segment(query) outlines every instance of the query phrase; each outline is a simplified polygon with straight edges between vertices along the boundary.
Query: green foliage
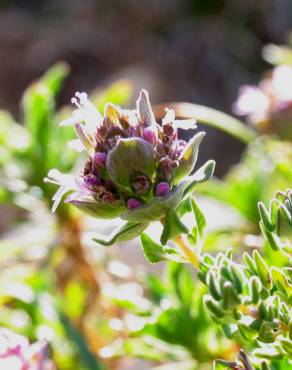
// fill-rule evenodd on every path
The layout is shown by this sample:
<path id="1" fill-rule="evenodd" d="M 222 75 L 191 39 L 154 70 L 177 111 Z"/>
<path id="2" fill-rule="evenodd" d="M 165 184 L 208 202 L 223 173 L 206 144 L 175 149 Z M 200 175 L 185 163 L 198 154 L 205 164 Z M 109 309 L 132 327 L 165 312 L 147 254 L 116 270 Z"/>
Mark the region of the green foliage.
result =
<path id="1" fill-rule="evenodd" d="M 210 320 L 202 302 L 202 298 L 206 289 L 198 282 L 194 282 L 194 276 L 186 265 L 169 262 L 162 280 L 154 275 L 148 275 L 141 281 L 141 285 L 144 289 L 145 294 L 144 298 L 149 302 L 144 304 L 146 309 L 132 312 L 141 326 L 132 332 L 130 337 L 119 351 L 120 355 L 136 356 L 154 360 L 159 362 L 167 360 L 173 363 L 174 368 L 185 368 L 187 362 L 191 369 L 204 367 L 204 363 L 208 362 L 217 357 L 231 358 L 234 354 L 234 343 L 224 338 L 219 327 Z M 131 295 L 131 299 L 134 303 L 138 297 Z"/>
<path id="2" fill-rule="evenodd" d="M 46 338 L 50 343 L 52 358 L 57 368 L 61 370 L 66 369 L 94 370 L 106 368 L 98 357 L 96 348 L 90 341 L 85 326 L 99 327 L 100 334 L 95 336 L 95 340 L 102 342 L 99 337 L 106 341 L 112 337 L 112 332 L 107 325 L 108 319 L 106 311 L 101 312 L 92 319 L 87 312 L 93 299 L 97 300 L 98 278 L 90 279 L 92 266 L 86 262 L 82 254 L 87 248 L 83 240 L 86 231 L 79 215 L 74 214 L 61 207 L 57 211 L 55 218 L 47 207 L 51 203 L 52 189 L 42 181 L 49 168 L 57 167 L 62 171 L 71 170 L 76 164 L 76 152 L 70 149 L 67 144 L 74 136 L 74 131 L 58 127 L 63 115 L 63 110 L 57 111 L 56 98 L 68 73 L 68 66 L 59 62 L 35 82 L 31 84 L 25 92 L 22 100 L 21 109 L 24 125 L 18 124 L 8 112 L 0 111 L 0 172 L 1 176 L 0 189 L 0 201 L 14 211 L 17 206 L 26 212 L 15 211 L 14 222 L 18 221 L 20 225 L 14 225 L 13 233 L 7 233 L 0 242 L 0 325 L 21 333 L 33 341 L 38 338 Z M 103 104 L 103 97 L 108 96 L 113 103 L 125 103 L 132 89 L 125 80 L 114 84 L 107 89 L 95 93 L 95 98 L 101 108 Z M 71 265 L 70 269 L 62 267 L 67 264 Z"/>
<path id="3" fill-rule="evenodd" d="M 259 220 L 259 215 L 257 207 L 258 202 L 268 202 L 271 198 L 277 189 L 282 190 L 288 187 L 292 180 L 292 170 L 291 166 L 292 150 L 291 143 L 279 141 L 269 137 L 262 137 L 251 143 L 246 149 L 240 163 L 234 166 L 227 174 L 223 180 L 214 179 L 201 186 L 201 191 L 205 194 L 221 201 L 225 204 L 232 206 L 242 215 L 246 221 L 257 228 Z"/>
<path id="4" fill-rule="evenodd" d="M 202 257 L 200 273 L 200 278 L 208 287 L 208 294 L 204 297 L 205 304 L 215 322 L 220 322 L 223 326 L 225 333 L 230 337 L 240 337 L 254 348 L 251 356 L 263 358 L 267 360 L 278 360 L 291 357 L 292 303 L 292 282 L 289 273 L 291 269 L 291 262 L 288 257 L 291 251 L 288 239 L 282 244 L 280 240 L 281 229 L 278 225 L 285 223 L 289 227 L 288 234 L 291 229 L 290 217 L 291 213 L 291 189 L 284 192 L 277 193 L 275 198 L 270 202 L 270 213 L 261 202 L 259 206 L 261 219 L 261 227 L 268 244 L 275 253 L 281 253 L 285 262 L 278 266 L 276 255 L 273 264 L 268 265 L 263 257 L 257 250 L 253 251 L 252 258 L 248 253 L 244 254 L 244 264 L 234 262 L 229 250 L 225 254 L 219 253 L 214 259 L 207 255 Z M 275 248 L 274 241 L 278 237 L 277 249 Z M 276 210 L 273 206 L 276 201 Z"/>

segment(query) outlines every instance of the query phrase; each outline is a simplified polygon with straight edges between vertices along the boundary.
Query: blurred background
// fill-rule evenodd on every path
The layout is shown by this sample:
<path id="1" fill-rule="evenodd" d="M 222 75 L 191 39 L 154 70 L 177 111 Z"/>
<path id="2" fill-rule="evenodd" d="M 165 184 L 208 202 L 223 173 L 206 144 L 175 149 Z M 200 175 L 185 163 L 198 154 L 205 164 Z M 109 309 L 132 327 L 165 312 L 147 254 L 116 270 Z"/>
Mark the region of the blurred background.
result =
<path id="1" fill-rule="evenodd" d="M 95 0 L 22 0 L 16 1 L 2 0 L 0 6 L 0 55 L 1 59 L 0 78 L 0 107 L 5 107 L 19 116 L 19 100 L 26 86 L 39 76 L 57 61 L 64 60 L 69 64 L 71 71 L 59 98 L 59 103 L 68 103 L 75 91 L 91 91 L 95 88 L 103 86 L 120 78 L 130 78 L 135 88 L 135 94 L 142 86 L 150 90 L 152 102 L 179 101 L 188 101 L 203 104 L 229 112 L 240 85 L 257 81 L 267 66 L 262 57 L 262 46 L 271 43 L 282 44 L 287 42 L 292 24 L 292 3 L 288 0 L 280 0 L 276 2 L 272 0 L 168 0 L 161 2 L 154 0 L 145 1 L 141 0 L 107 1 Z M 232 162 L 236 161 L 243 148 L 239 143 L 217 132 L 210 131 L 208 146 L 202 149 L 212 157 L 219 155 L 222 160 L 217 164 L 217 175 L 225 172 Z M 222 152 L 221 147 L 228 144 L 233 155 Z"/>
<path id="2" fill-rule="evenodd" d="M 71 115 L 70 100 L 76 91 L 86 91 L 101 111 L 107 100 L 125 107 L 133 107 L 140 88 L 148 89 L 152 103 L 183 101 L 205 105 L 231 114 L 241 85 L 256 84 L 273 68 L 262 56 L 264 46 L 290 44 L 292 24 L 292 0 L 147 0 L 15 0 L 0 0 L 0 6 L 0 312 L 0 324 L 26 336 L 32 341 L 46 339 L 50 344 L 50 356 L 59 370 L 139 369 L 180 370 L 209 369 L 213 360 L 218 357 L 233 360 L 241 344 L 226 339 L 206 314 L 201 303 L 204 290 L 200 285 L 193 287 L 193 276 L 187 268 L 171 264 L 147 265 L 136 241 L 109 249 L 101 248 L 92 242 L 92 232 L 101 231 L 105 234 L 112 230 L 112 224 L 89 218 L 63 204 L 54 215 L 50 212 L 55 187 L 42 183 L 49 169 L 55 167 L 64 172 L 76 172 L 76 156 L 65 146 L 74 133 L 66 133 L 57 126 L 60 120 Z M 216 160 L 216 177 L 223 180 L 201 188 L 200 204 L 210 221 L 206 247 L 211 253 L 234 245 L 243 249 L 264 244 L 259 235 L 257 204 L 259 200 L 267 201 L 277 189 L 291 185 L 292 178 L 291 161 L 292 156 L 291 137 L 284 136 L 285 143 L 277 139 L 239 140 L 213 127 L 203 126 L 208 134 L 200 151 L 199 164 L 211 158 Z M 283 122 L 291 128 L 291 110 Z M 272 115 L 268 120 L 271 128 L 275 123 Z M 289 67 L 292 63 L 292 54 L 289 48 Z M 259 127 L 258 136 L 266 132 Z M 285 64 L 282 59 L 275 64 Z M 214 200 L 223 202 L 220 206 Z"/>

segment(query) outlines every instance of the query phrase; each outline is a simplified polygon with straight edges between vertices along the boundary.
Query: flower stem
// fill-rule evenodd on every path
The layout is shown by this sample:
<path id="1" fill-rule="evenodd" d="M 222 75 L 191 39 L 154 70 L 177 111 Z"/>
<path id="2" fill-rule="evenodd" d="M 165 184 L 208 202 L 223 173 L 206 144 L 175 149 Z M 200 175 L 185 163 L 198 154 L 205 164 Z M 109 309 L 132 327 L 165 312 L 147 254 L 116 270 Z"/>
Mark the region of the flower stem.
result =
<path id="1" fill-rule="evenodd" d="M 179 235 L 174 238 L 173 239 L 173 240 L 177 245 L 183 253 L 187 259 L 189 263 L 191 263 L 196 270 L 200 269 L 199 268 L 199 259 L 197 255 L 185 242 L 181 236 L 182 235 Z"/>

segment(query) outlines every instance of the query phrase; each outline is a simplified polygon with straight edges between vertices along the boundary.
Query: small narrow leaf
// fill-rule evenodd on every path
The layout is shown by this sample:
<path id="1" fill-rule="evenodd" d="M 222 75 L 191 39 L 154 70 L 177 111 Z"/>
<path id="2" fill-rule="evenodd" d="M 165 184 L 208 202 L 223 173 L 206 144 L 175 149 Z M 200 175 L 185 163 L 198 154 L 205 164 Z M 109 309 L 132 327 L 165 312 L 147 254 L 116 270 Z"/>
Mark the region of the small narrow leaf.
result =
<path id="1" fill-rule="evenodd" d="M 282 244 L 280 239 L 276 234 L 271 232 L 266 229 L 265 228 L 261 220 L 260 222 L 260 227 L 263 234 L 265 238 L 269 244 L 271 248 L 275 251 L 280 250 L 282 246 L 281 244 Z"/>
<path id="2" fill-rule="evenodd" d="M 261 219 L 265 228 L 269 231 L 271 232 L 275 230 L 275 224 L 272 223 L 271 218 L 269 213 L 262 202 L 259 202 L 258 207 Z"/>
<path id="3" fill-rule="evenodd" d="M 207 181 L 212 177 L 215 167 L 215 161 L 211 160 L 209 160 L 191 176 L 187 178 L 188 183 L 184 190 L 184 194 L 183 192 L 184 197 L 192 193 L 195 187 L 198 183 L 201 183 Z"/>
<path id="4" fill-rule="evenodd" d="M 183 151 L 178 160 L 179 161 L 179 165 L 178 166 L 174 171 L 172 182 L 173 184 L 177 184 L 180 180 L 189 175 L 190 173 L 193 169 L 197 160 L 199 148 L 199 146 L 203 139 L 205 135 L 205 132 L 200 132 L 194 136 L 187 144 Z"/>
<path id="5" fill-rule="evenodd" d="M 208 295 L 207 294 L 204 298 L 204 302 L 206 306 L 212 314 L 216 317 L 220 318 L 224 317 L 224 311 L 221 307 L 220 304 L 215 301 L 214 301 L 212 297 Z"/>
<path id="6" fill-rule="evenodd" d="M 257 268 L 258 275 L 262 283 L 267 289 L 271 289 L 272 287 L 272 279 L 271 274 L 268 267 L 266 263 L 257 250 L 256 249 L 253 253 L 253 257 Z"/>
<path id="7" fill-rule="evenodd" d="M 203 236 L 203 232 L 206 226 L 206 220 L 204 215 L 195 201 L 195 199 L 193 198 L 191 198 L 191 202 L 193 213 L 194 213 L 197 225 L 198 232 L 200 237 L 202 238 Z"/>
<path id="8" fill-rule="evenodd" d="M 252 303 L 256 304 L 258 303 L 260 299 L 260 295 L 261 289 L 262 288 L 260 280 L 256 276 L 252 276 L 250 280 L 250 294 Z"/>
<path id="9" fill-rule="evenodd" d="M 248 253 L 245 252 L 243 255 L 243 258 L 247 266 L 247 267 L 251 273 L 257 275 L 257 269 L 255 263 L 251 257 L 250 257 Z"/>
<path id="10" fill-rule="evenodd" d="M 142 245 L 142 249 L 145 256 L 148 261 L 152 263 L 157 263 L 161 261 L 165 260 L 163 247 L 159 244 L 153 241 L 147 234 L 143 233 L 142 233 L 140 237 L 140 240 Z"/>
<path id="11" fill-rule="evenodd" d="M 170 238 L 171 239 L 178 235 L 182 233 L 188 233 L 188 229 L 187 228 L 181 221 L 174 211 L 170 210 L 166 213 L 166 214 L 164 222 L 164 226 L 160 241 L 164 246 Z"/>
<path id="12" fill-rule="evenodd" d="M 149 223 L 138 223 L 128 222 L 116 230 L 115 229 L 108 239 L 104 239 L 94 238 L 93 240 L 98 243 L 104 246 L 110 246 L 117 242 L 125 241 L 133 239 L 138 236 L 141 232 L 147 228 L 148 224 Z"/>
<path id="13" fill-rule="evenodd" d="M 219 290 L 216 278 L 214 273 L 212 271 L 209 273 L 208 280 L 208 285 L 210 293 L 213 297 L 216 300 L 220 301 L 222 298 L 222 297 Z"/>
<path id="14" fill-rule="evenodd" d="M 240 304 L 240 300 L 238 296 L 234 290 L 232 283 L 228 281 L 227 280 L 224 284 L 223 291 L 223 307 L 225 310 L 233 308 Z"/>
<path id="15" fill-rule="evenodd" d="M 151 263 L 157 263 L 161 261 L 168 260 L 173 260 L 179 262 L 183 262 L 183 259 L 181 255 L 174 249 L 169 247 L 165 247 L 157 243 L 146 234 L 142 233 L 140 236 L 140 239 L 142 247 L 143 252 L 147 260 Z"/>

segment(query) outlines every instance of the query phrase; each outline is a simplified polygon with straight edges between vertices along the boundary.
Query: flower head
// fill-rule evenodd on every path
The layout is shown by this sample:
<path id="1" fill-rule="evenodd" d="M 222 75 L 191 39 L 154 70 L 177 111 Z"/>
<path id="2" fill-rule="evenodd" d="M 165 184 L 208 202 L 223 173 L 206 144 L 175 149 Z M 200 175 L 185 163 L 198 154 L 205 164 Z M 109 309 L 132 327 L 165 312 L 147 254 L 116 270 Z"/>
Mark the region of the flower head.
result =
<path id="1" fill-rule="evenodd" d="M 167 110 L 161 124 L 157 122 L 151 107 L 147 91 L 142 90 L 137 101 L 137 107 L 133 110 L 124 110 L 110 103 L 106 104 L 103 117 L 88 99 L 86 93 L 77 93 L 72 102 L 78 105 L 71 118 L 63 122 L 62 125 L 73 124 L 78 138 L 72 145 L 79 150 L 85 150 L 88 155 L 88 159 L 84 166 L 83 171 L 77 176 L 61 174 L 58 170 L 51 170 L 45 180 L 60 185 L 59 189 L 53 198 L 54 202 L 53 210 L 55 210 L 64 194 L 71 192 L 64 201 L 72 204 L 101 218 L 113 218 L 119 216 L 127 219 L 129 212 L 135 212 L 141 208 L 153 203 L 157 197 L 161 203 L 163 198 L 168 199 L 172 193 L 177 191 L 179 183 L 191 173 L 197 158 L 198 147 L 204 136 L 203 132 L 198 133 L 188 143 L 179 139 L 178 128 L 195 128 L 195 120 L 177 121 L 173 110 Z"/>

